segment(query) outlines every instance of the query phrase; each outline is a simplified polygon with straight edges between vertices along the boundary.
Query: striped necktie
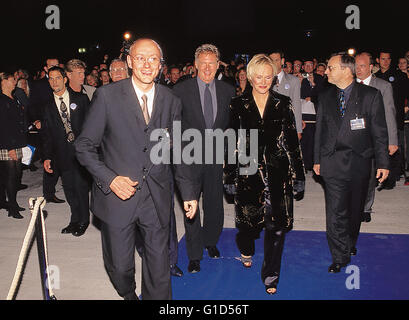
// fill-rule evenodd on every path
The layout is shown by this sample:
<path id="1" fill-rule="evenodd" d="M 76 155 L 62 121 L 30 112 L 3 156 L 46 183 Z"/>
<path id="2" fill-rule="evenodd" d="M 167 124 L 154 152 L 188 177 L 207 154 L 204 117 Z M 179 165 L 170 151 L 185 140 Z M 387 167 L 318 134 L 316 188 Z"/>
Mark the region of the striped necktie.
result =
<path id="1" fill-rule="evenodd" d="M 346 107 L 345 104 L 345 92 L 344 90 L 340 90 L 340 107 L 339 105 L 340 109 L 340 112 L 342 117 L 344 116 Z"/>

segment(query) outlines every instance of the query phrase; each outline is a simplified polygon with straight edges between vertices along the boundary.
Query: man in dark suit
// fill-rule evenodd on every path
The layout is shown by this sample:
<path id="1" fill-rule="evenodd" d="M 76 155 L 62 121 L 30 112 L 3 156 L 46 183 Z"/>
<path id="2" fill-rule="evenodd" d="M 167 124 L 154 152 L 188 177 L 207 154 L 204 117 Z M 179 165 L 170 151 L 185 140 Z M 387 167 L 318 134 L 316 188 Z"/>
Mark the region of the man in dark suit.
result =
<path id="1" fill-rule="evenodd" d="M 84 234 L 89 224 L 89 185 L 86 171 L 78 162 L 75 156 L 75 149 L 73 143 L 80 133 L 84 122 L 89 102 L 87 96 L 85 95 L 68 90 L 66 86 L 67 80 L 65 72 L 62 68 L 56 66 L 49 69 L 49 82 L 53 92 L 53 99 L 44 107 L 43 126 L 41 133 L 44 144 L 44 170 L 48 173 L 52 174 L 57 169 L 61 176 L 63 188 L 65 195 L 71 210 L 71 216 L 69 225 L 60 231 L 64 234 L 72 233 L 75 236 L 80 236 Z"/>
<path id="2" fill-rule="evenodd" d="M 381 182 L 387 178 L 389 172 L 388 167 L 388 138 L 384 107 L 381 93 L 377 89 L 354 82 L 355 70 L 355 59 L 344 52 L 332 56 L 329 60 L 327 69 L 328 81 L 334 85 L 325 90 L 319 97 L 315 138 L 314 159 L 314 172 L 323 177 L 325 194 L 326 212 L 327 238 L 333 261 L 328 270 L 331 274 L 338 272 L 350 262 L 350 255 L 357 255 L 356 245 L 370 177 L 372 158 L 375 158 L 377 170 L 376 177 Z"/>
<path id="3" fill-rule="evenodd" d="M 138 229 L 143 239 L 142 272 L 142 296 L 144 300 L 157 299 L 171 299 L 171 287 L 169 261 L 169 228 L 172 203 L 171 182 L 172 176 L 170 164 L 153 161 L 152 150 L 157 143 L 150 140 L 151 134 L 159 130 L 171 139 L 172 135 L 173 121 L 181 121 L 181 102 L 169 89 L 161 85 L 155 85 L 154 80 L 161 68 L 162 52 L 158 44 L 151 39 L 139 39 L 134 42 L 127 58 L 128 65 L 132 70 L 132 77 L 100 87 L 95 93 L 82 133 L 75 143 L 78 161 L 86 167 L 93 177 L 91 210 L 102 221 L 101 230 L 104 264 L 111 280 L 119 295 L 127 299 L 137 299 L 135 292 L 135 234 Z M 181 192 L 187 217 L 193 219 L 197 206 L 198 188 L 191 177 L 187 167 L 175 166 L 175 179 Z"/>
<path id="4" fill-rule="evenodd" d="M 395 154 L 398 149 L 398 138 L 396 118 L 396 112 L 393 95 L 393 90 L 391 84 L 384 80 L 376 77 L 372 74 L 373 66 L 373 59 L 370 53 L 362 52 L 356 56 L 355 60 L 356 64 L 356 81 L 363 84 L 368 85 L 377 89 L 381 92 L 383 99 L 386 120 L 388 132 L 388 138 L 389 144 L 388 148 L 390 157 Z M 363 213 L 362 220 L 369 223 L 371 220 L 372 207 L 375 197 L 376 180 L 375 163 L 373 163 L 367 198 Z M 394 160 L 390 158 L 390 162 Z"/>
<path id="5" fill-rule="evenodd" d="M 31 90 L 28 113 L 29 115 L 30 122 L 34 123 L 36 129 L 41 131 L 45 107 L 53 97 L 53 91 L 48 80 L 48 72 L 51 67 L 60 65 L 58 59 L 54 58 L 48 58 L 44 67 L 46 74 L 44 78 L 33 82 Z M 44 170 L 43 175 L 43 195 L 47 202 L 60 203 L 64 203 L 65 201 L 56 197 L 55 192 L 55 186 L 57 183 L 60 173 L 56 167 L 52 174 L 48 173 Z M 41 154 L 42 160 L 44 160 L 44 154 Z M 41 149 L 40 153 L 43 153 Z"/>
<path id="6" fill-rule="evenodd" d="M 195 65 L 198 71 L 196 78 L 189 79 L 177 84 L 173 88 L 173 92 L 181 98 L 183 107 L 182 114 L 182 130 L 193 129 L 200 131 L 201 135 L 205 138 L 205 129 L 226 129 L 229 121 L 229 106 L 231 98 L 235 95 L 234 87 L 223 81 L 216 80 L 215 75 L 218 69 L 220 56 L 218 49 L 212 44 L 203 44 L 196 49 L 195 56 Z M 204 214 L 202 229 L 199 210 L 194 219 L 184 221 L 186 236 L 187 253 L 190 261 L 188 271 L 192 273 L 200 271 L 200 261 L 203 256 L 203 249 L 206 248 L 210 257 L 218 258 L 220 253 L 216 246 L 223 228 L 224 219 L 223 196 L 223 184 L 222 180 L 223 172 L 222 164 L 216 164 L 216 155 L 214 151 L 211 165 L 204 162 L 206 152 L 203 138 L 202 153 L 202 164 L 192 164 L 203 193 L 203 208 Z"/>

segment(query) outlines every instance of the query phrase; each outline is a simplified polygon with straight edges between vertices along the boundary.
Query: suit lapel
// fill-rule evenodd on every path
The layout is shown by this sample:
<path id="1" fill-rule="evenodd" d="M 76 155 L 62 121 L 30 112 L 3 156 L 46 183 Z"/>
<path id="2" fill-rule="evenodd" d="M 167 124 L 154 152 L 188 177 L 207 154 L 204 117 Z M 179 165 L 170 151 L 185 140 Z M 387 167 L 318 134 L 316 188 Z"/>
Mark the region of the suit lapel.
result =
<path id="1" fill-rule="evenodd" d="M 193 78 L 192 82 L 193 90 L 191 90 L 192 96 L 192 108 L 196 108 L 196 112 L 193 112 L 198 115 L 199 120 L 201 123 L 203 128 L 206 128 L 205 120 L 204 118 L 203 111 L 203 107 L 201 101 L 199 87 L 198 83 L 196 78 Z"/>
<path id="2" fill-rule="evenodd" d="M 217 123 L 221 121 L 221 119 L 220 119 L 223 114 L 223 112 L 221 109 L 223 105 L 222 94 L 222 90 L 220 86 L 220 82 L 217 80 L 215 80 L 216 95 L 217 107 L 217 111 L 213 127 L 218 127 Z"/>
<path id="3" fill-rule="evenodd" d="M 360 84 L 354 83 L 353 82 L 352 92 L 351 90 L 350 96 L 347 103 L 345 112 L 344 117 L 344 119 L 350 119 L 350 117 L 357 113 L 357 108 L 359 97 L 358 93 Z"/>
<path id="4" fill-rule="evenodd" d="M 339 110 L 340 106 L 340 102 L 339 101 L 337 87 L 333 86 L 331 90 L 332 90 L 329 94 L 329 101 L 328 110 L 338 129 L 339 129 L 342 121 L 342 118 Z"/>
<path id="5" fill-rule="evenodd" d="M 127 118 L 131 120 L 134 119 L 140 122 L 145 125 L 145 122 L 140 104 L 134 88 L 132 82 L 131 78 L 126 79 L 128 80 L 123 81 L 122 90 L 122 97 L 117 97 L 122 100 L 122 104 L 127 115 Z"/>
<path id="6" fill-rule="evenodd" d="M 161 113 L 160 107 L 163 105 L 161 101 L 163 100 L 162 93 L 160 86 L 155 84 L 155 91 L 154 95 L 153 108 L 149 124 L 155 127 L 155 125 L 154 125 L 156 120 Z"/>

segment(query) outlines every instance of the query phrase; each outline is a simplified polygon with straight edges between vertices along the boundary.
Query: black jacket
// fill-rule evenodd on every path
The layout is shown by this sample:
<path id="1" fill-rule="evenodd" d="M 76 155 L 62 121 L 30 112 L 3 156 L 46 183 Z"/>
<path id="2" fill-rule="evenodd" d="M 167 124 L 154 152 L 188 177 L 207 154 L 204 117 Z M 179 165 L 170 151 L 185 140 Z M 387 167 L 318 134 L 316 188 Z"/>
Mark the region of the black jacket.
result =
<path id="1" fill-rule="evenodd" d="M 314 152 L 314 164 L 320 164 L 321 176 L 335 177 L 343 179 L 348 179 L 350 174 L 357 171 L 356 164 L 351 159 L 353 154 L 363 159 L 368 159 L 375 158 L 377 168 L 388 169 L 389 165 L 388 146 L 388 136 L 383 101 L 381 93 L 377 89 L 354 82 L 352 90 L 346 108 L 345 116 L 342 118 L 339 110 L 339 100 L 337 87 L 333 85 L 321 94 L 319 98 L 319 106 L 317 116 Z M 365 124 L 364 128 L 356 130 L 351 130 L 351 120 L 357 119 L 364 119 Z"/>
<path id="2" fill-rule="evenodd" d="M 41 133 L 44 149 L 44 160 L 48 159 L 52 160 L 52 166 L 57 166 L 60 171 L 64 171 L 71 170 L 77 161 L 75 155 L 75 149 L 73 144 L 68 142 L 66 132 L 54 99 L 48 101 L 44 108 L 43 121 L 43 125 Z M 87 96 L 79 93 L 69 91 L 69 104 L 66 108 L 70 108 L 70 115 L 71 125 L 75 139 L 80 135 L 88 108 L 89 102 Z"/>
<path id="3" fill-rule="evenodd" d="M 27 131 L 25 118 L 24 113 L 24 108 L 18 99 L 12 99 L 5 95 L 0 92 L 0 149 L 4 149 L 11 150 L 24 147 L 27 145 Z"/>

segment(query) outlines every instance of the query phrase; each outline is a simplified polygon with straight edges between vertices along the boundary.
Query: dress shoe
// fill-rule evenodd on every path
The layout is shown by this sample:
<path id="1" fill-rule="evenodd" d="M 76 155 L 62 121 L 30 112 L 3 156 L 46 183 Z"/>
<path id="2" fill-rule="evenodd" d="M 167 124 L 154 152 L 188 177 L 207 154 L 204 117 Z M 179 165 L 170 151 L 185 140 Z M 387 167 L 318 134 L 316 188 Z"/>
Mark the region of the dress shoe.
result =
<path id="1" fill-rule="evenodd" d="M 370 222 L 371 220 L 371 213 L 369 212 L 364 212 L 361 220 L 363 222 Z"/>
<path id="2" fill-rule="evenodd" d="M 218 258 L 220 257 L 220 253 L 216 246 L 210 246 L 206 247 L 206 249 L 208 252 L 209 257 L 214 258 Z"/>
<path id="3" fill-rule="evenodd" d="M 54 196 L 47 198 L 45 198 L 46 202 L 51 203 L 51 202 L 54 203 L 63 203 L 66 201 L 62 199 L 57 198 L 54 194 Z"/>
<path id="4" fill-rule="evenodd" d="M 62 234 L 66 234 L 73 233 L 76 229 L 78 225 L 77 223 L 70 223 L 67 227 L 63 228 L 61 232 Z"/>
<path id="5" fill-rule="evenodd" d="M 190 260 L 189 263 L 188 268 L 188 272 L 193 273 L 199 272 L 200 270 L 200 261 L 198 260 Z"/>
<path id="6" fill-rule="evenodd" d="M 25 218 L 21 215 L 20 214 L 18 211 L 13 211 L 15 210 L 11 211 L 11 209 L 8 213 L 8 217 L 12 217 L 16 219 L 22 219 Z"/>
<path id="7" fill-rule="evenodd" d="M 170 272 L 172 276 L 181 277 L 183 276 L 183 272 L 182 271 L 176 264 L 172 264 L 171 266 L 170 264 Z"/>
<path id="8" fill-rule="evenodd" d="M 88 227 L 89 223 L 81 223 L 79 224 L 78 224 L 76 228 L 75 227 L 75 231 L 74 229 L 72 233 L 74 236 L 80 237 L 79 236 L 83 235 Z"/>
<path id="9" fill-rule="evenodd" d="M 334 263 L 329 266 L 328 271 L 330 273 L 339 273 L 341 270 L 341 268 L 346 266 L 348 264 L 346 263 Z"/>
<path id="10" fill-rule="evenodd" d="M 357 252 L 357 248 L 356 247 L 352 247 L 350 251 L 350 255 L 352 256 L 356 256 Z"/>
<path id="11" fill-rule="evenodd" d="M 20 184 L 17 188 L 17 191 L 23 190 L 28 188 L 28 185 L 24 184 Z"/>
<path id="12" fill-rule="evenodd" d="M 126 300 L 139 300 L 139 299 L 135 293 L 135 292 L 128 294 L 123 297 L 125 301 Z"/>
<path id="13" fill-rule="evenodd" d="M 0 203 L 0 210 L 3 209 L 9 210 L 8 209 L 9 207 L 7 202 L 3 202 L 5 203 Z"/>

